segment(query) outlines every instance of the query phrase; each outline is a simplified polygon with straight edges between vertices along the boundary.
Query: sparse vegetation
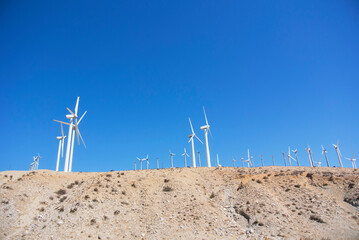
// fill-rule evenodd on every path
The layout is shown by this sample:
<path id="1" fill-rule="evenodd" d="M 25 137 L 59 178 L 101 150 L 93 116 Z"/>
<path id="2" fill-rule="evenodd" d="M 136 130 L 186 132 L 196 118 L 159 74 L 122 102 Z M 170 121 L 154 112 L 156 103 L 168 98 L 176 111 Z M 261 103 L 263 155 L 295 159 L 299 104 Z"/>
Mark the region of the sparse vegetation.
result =
<path id="1" fill-rule="evenodd" d="M 84 198 L 86 200 L 88 200 L 90 198 L 89 195 L 85 195 Z"/>
<path id="2" fill-rule="evenodd" d="M 67 196 L 64 196 L 58 200 L 61 202 L 62 202 L 66 200 L 67 198 Z"/>
<path id="3" fill-rule="evenodd" d="M 120 212 L 121 211 L 118 210 L 114 211 L 114 215 L 118 215 Z"/>
<path id="4" fill-rule="evenodd" d="M 94 191 L 97 192 L 98 192 L 98 188 L 94 188 Z"/>
<path id="5" fill-rule="evenodd" d="M 135 188 L 136 188 L 136 184 L 134 183 L 132 183 L 131 186 Z"/>
<path id="6" fill-rule="evenodd" d="M 164 183 L 167 183 L 171 180 L 168 179 L 164 179 Z"/>
<path id="7" fill-rule="evenodd" d="M 96 219 L 91 219 L 90 224 L 92 225 L 96 224 Z"/>
<path id="8" fill-rule="evenodd" d="M 163 187 L 163 192 L 169 192 L 173 191 L 172 187 L 168 186 L 164 186 L 166 187 Z"/>
<path id="9" fill-rule="evenodd" d="M 262 181 L 258 179 L 258 180 L 255 181 L 260 184 L 262 183 Z"/>
<path id="10" fill-rule="evenodd" d="M 294 187 L 299 188 L 302 186 L 300 184 L 296 184 L 295 186 L 294 184 Z"/>
<path id="11" fill-rule="evenodd" d="M 320 217 L 315 215 L 311 215 L 309 219 L 315 221 L 319 223 L 325 223 Z"/>
<path id="12" fill-rule="evenodd" d="M 212 192 L 210 196 L 211 199 L 215 197 L 216 196 L 215 193 Z"/>
<path id="13" fill-rule="evenodd" d="M 66 190 L 62 189 L 61 189 L 56 192 L 55 193 L 59 196 L 66 194 Z"/>
<path id="14" fill-rule="evenodd" d="M 70 213 L 75 213 L 77 210 L 77 208 L 75 207 L 71 209 L 70 208 Z"/>
<path id="15" fill-rule="evenodd" d="M 313 180 L 313 173 L 307 173 L 306 176 L 308 178 L 312 180 Z"/>

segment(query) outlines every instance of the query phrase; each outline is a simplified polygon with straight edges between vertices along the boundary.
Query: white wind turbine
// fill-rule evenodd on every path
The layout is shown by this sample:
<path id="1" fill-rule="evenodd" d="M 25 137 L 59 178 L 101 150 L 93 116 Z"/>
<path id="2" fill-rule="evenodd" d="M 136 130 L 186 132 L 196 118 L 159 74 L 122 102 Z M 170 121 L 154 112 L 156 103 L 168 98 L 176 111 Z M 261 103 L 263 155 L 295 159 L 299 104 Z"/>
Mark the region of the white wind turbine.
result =
<path id="1" fill-rule="evenodd" d="M 250 156 L 250 152 L 248 148 L 248 159 L 244 161 L 248 163 L 248 168 L 251 163 L 252 167 L 254 166 L 253 159 L 254 158 Z"/>
<path id="2" fill-rule="evenodd" d="M 244 166 L 244 158 L 242 156 L 241 160 L 242 164 L 242 169 Z"/>
<path id="3" fill-rule="evenodd" d="M 340 165 L 341 168 L 343 168 L 342 162 L 341 159 L 341 153 L 339 147 L 339 141 L 338 139 L 337 144 L 338 145 L 332 144 L 334 147 L 336 151 Z"/>
<path id="4" fill-rule="evenodd" d="M 195 169 L 196 166 L 195 154 L 194 141 L 194 137 L 196 137 L 203 145 L 203 142 L 198 138 L 193 129 L 193 128 L 190 118 L 189 119 L 190 125 L 192 133 L 192 134 L 189 135 L 189 139 L 190 138 L 188 142 L 191 142 L 192 150 L 192 164 Z"/>
<path id="5" fill-rule="evenodd" d="M 204 106 L 203 109 L 206 122 L 206 125 L 202 126 L 201 129 L 204 130 L 205 139 L 206 149 L 206 153 L 207 167 L 211 167 L 211 163 L 209 147 L 208 140 L 208 130 L 211 134 L 210 129 L 210 124 L 209 126 L 206 114 Z"/>
<path id="6" fill-rule="evenodd" d="M 171 162 L 171 168 L 173 168 L 173 157 L 175 154 L 170 151 L 172 150 L 169 150 Z"/>
<path id="7" fill-rule="evenodd" d="M 234 157 L 232 157 L 233 167 L 235 167 L 235 163 L 236 159 L 235 161 Z"/>
<path id="8" fill-rule="evenodd" d="M 73 151 L 74 147 L 75 131 L 77 138 L 79 146 L 80 144 L 79 138 L 80 136 L 82 142 L 83 142 L 85 148 L 87 147 L 86 146 L 78 128 L 79 123 L 80 123 L 87 111 L 84 112 L 79 121 L 77 121 L 78 116 L 77 116 L 79 100 L 78 96 L 75 108 L 75 113 L 73 113 L 68 107 L 67 110 L 71 113 L 66 115 L 66 118 L 70 119 L 70 123 L 71 124 L 56 120 L 53 120 L 70 126 L 69 128 L 68 141 L 67 140 L 66 154 L 64 168 L 64 172 L 71 172 L 72 170 Z"/>
<path id="9" fill-rule="evenodd" d="M 297 149 L 291 151 L 295 154 L 296 160 L 294 161 L 296 161 L 298 166 L 300 166 L 299 160 L 297 154 Z"/>
<path id="10" fill-rule="evenodd" d="M 198 153 L 198 166 L 201 167 L 200 154 L 199 150 L 197 153 Z"/>
<path id="11" fill-rule="evenodd" d="M 354 159 L 355 152 L 354 152 L 351 158 L 346 158 L 346 159 L 351 161 L 352 163 L 353 168 L 355 169 L 356 168 L 356 164 L 355 163 L 356 159 Z"/>
<path id="12" fill-rule="evenodd" d="M 283 153 L 283 157 L 285 166 L 287 166 L 286 161 L 285 153 L 283 151 L 282 155 Z"/>
<path id="13" fill-rule="evenodd" d="M 186 151 L 186 148 L 184 148 L 184 153 L 181 155 L 184 156 L 184 164 L 185 168 L 187 168 L 187 164 L 186 157 L 188 156 L 189 158 L 189 156 Z"/>
<path id="14" fill-rule="evenodd" d="M 324 145 L 320 145 L 322 146 L 322 155 L 324 154 L 327 164 L 328 167 L 330 167 L 328 159 L 326 154 L 327 152 L 327 151 L 323 146 Z"/>
<path id="15" fill-rule="evenodd" d="M 260 155 L 262 167 L 264 167 L 263 157 L 262 154 Z"/>
<path id="16" fill-rule="evenodd" d="M 305 149 L 306 152 L 307 150 L 309 160 L 311 167 L 314 167 L 314 164 L 312 156 L 312 152 L 310 147 L 308 144 L 308 148 Z"/>
<path id="17" fill-rule="evenodd" d="M 287 155 L 289 162 L 290 166 L 293 166 L 291 164 L 291 160 L 297 161 L 295 160 L 297 159 L 295 159 L 290 155 L 291 151 L 290 150 L 290 145 L 288 148 L 288 155 Z M 296 153 L 296 149 L 295 151 L 292 151 Z"/>
<path id="18" fill-rule="evenodd" d="M 219 162 L 219 155 L 217 153 L 217 167 L 222 167 Z"/>
<path id="19" fill-rule="evenodd" d="M 64 137 L 63 128 L 63 123 L 61 123 L 61 133 L 62 135 L 57 137 L 57 138 L 59 141 L 58 153 L 57 158 L 56 167 L 56 171 L 59 171 L 60 153 L 61 151 L 61 158 L 63 157 L 63 153 L 64 141 L 66 137 L 65 135 Z"/>
<path id="20" fill-rule="evenodd" d="M 271 157 L 272 157 L 273 166 L 275 166 L 274 155 L 272 153 Z"/>
<path id="21" fill-rule="evenodd" d="M 136 170 L 136 161 L 134 161 L 134 170 Z"/>

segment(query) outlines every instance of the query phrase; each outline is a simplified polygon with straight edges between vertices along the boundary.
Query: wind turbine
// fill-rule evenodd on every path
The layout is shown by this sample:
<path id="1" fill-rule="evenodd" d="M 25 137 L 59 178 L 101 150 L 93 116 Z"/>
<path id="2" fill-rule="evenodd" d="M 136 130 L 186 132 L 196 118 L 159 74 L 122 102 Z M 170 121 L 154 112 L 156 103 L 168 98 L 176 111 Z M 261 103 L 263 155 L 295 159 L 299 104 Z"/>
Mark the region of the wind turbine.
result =
<path id="1" fill-rule="evenodd" d="M 134 170 L 136 170 L 136 161 L 134 161 Z"/>
<path id="2" fill-rule="evenodd" d="M 356 164 L 355 163 L 356 159 L 354 159 L 355 152 L 354 152 L 351 158 L 346 158 L 346 159 L 351 161 L 352 163 L 353 168 L 355 169 L 356 168 Z"/>
<path id="3" fill-rule="evenodd" d="M 157 169 L 159 169 L 159 158 L 157 157 L 156 161 L 157 159 Z"/>
<path id="4" fill-rule="evenodd" d="M 283 154 L 284 163 L 286 167 L 287 166 L 286 162 L 285 153 L 281 153 Z"/>
<path id="5" fill-rule="evenodd" d="M 343 168 L 342 162 L 341 159 L 341 153 L 339 147 L 339 141 L 338 139 L 337 144 L 338 145 L 332 144 L 334 147 L 336 151 L 340 165 L 341 168 Z"/>
<path id="6" fill-rule="evenodd" d="M 248 169 L 250 167 L 251 161 L 252 160 L 248 159 L 244 161 L 248 164 Z"/>
<path id="7" fill-rule="evenodd" d="M 312 152 L 309 145 L 307 146 L 309 147 L 304 150 L 307 151 L 309 160 L 310 162 L 311 167 L 315 167 L 314 166 L 312 155 Z"/>
<path id="8" fill-rule="evenodd" d="M 149 159 L 147 154 L 145 161 L 146 159 L 147 171 L 149 168 Z"/>
<path id="9" fill-rule="evenodd" d="M 248 159 L 244 161 L 247 162 L 248 162 L 249 165 L 249 162 L 252 166 L 253 168 L 254 166 L 253 157 L 250 156 L 250 152 L 248 148 Z"/>
<path id="10" fill-rule="evenodd" d="M 204 130 L 205 139 L 206 149 L 206 153 L 207 167 L 211 167 L 211 163 L 209 147 L 208 142 L 208 130 L 211 134 L 210 129 L 210 124 L 209 126 L 206 114 L 204 106 L 203 109 L 206 122 L 206 125 L 202 126 L 201 129 Z"/>
<path id="11" fill-rule="evenodd" d="M 290 145 L 288 148 L 288 157 L 287 155 L 289 162 L 290 166 L 293 166 L 291 164 L 291 160 L 297 161 L 295 160 L 297 159 L 295 159 L 290 155 L 291 151 L 290 150 Z M 295 151 L 292 151 L 296 153 L 296 149 Z"/>
<path id="12" fill-rule="evenodd" d="M 68 141 L 67 140 L 66 154 L 64 168 L 64 172 L 70 172 L 72 171 L 72 167 L 73 151 L 74 145 L 75 131 L 77 138 L 79 146 L 80 144 L 79 138 L 82 138 L 81 139 L 86 149 L 86 146 L 78 128 L 78 124 L 80 123 L 87 111 L 84 112 L 79 121 L 77 121 L 78 116 L 77 116 L 79 100 L 78 96 L 75 108 L 75 113 L 73 113 L 68 107 L 67 110 L 71 113 L 66 115 L 66 118 L 70 119 L 70 123 L 71 124 L 56 120 L 53 120 L 70 126 L 69 128 Z"/>
<path id="13" fill-rule="evenodd" d="M 321 145 L 322 147 L 322 154 L 324 154 L 327 164 L 328 167 L 330 167 L 328 159 L 326 154 L 327 152 L 327 151 L 323 146 L 324 145 Z"/>
<path id="14" fill-rule="evenodd" d="M 63 157 L 63 152 L 64 140 L 66 137 L 65 135 L 64 137 L 63 129 L 63 125 L 61 122 L 61 133 L 62 135 L 57 137 L 57 138 L 59 141 L 58 153 L 57 157 L 56 170 L 57 171 L 59 170 L 60 154 L 61 151 L 61 157 Z"/>
<path id="15" fill-rule="evenodd" d="M 140 170 L 142 170 L 142 162 L 146 160 L 146 158 L 141 159 L 138 157 L 136 158 L 139 160 L 140 164 Z"/>
<path id="16" fill-rule="evenodd" d="M 297 149 L 291 151 L 295 154 L 296 160 L 294 161 L 296 161 L 298 166 L 300 166 L 299 161 L 297 154 Z"/>
<path id="17" fill-rule="evenodd" d="M 242 156 L 241 160 L 242 164 L 242 168 L 244 168 L 244 158 Z"/>
<path id="18" fill-rule="evenodd" d="M 200 154 L 199 150 L 197 153 L 198 153 L 198 159 L 199 167 L 201 167 Z"/>
<path id="19" fill-rule="evenodd" d="M 170 154 L 171 164 L 171 168 L 173 168 L 173 157 L 175 154 L 170 151 L 172 150 L 169 150 Z"/>
<path id="20" fill-rule="evenodd" d="M 236 159 L 235 161 L 234 157 L 232 157 L 233 167 L 235 167 L 235 163 Z"/>
<path id="21" fill-rule="evenodd" d="M 317 163 L 316 161 L 317 164 L 317 167 L 321 167 L 321 157 L 320 159 Z"/>
<path id="22" fill-rule="evenodd" d="M 217 153 L 217 167 L 222 167 L 219 163 L 219 157 Z"/>
<path id="23" fill-rule="evenodd" d="M 274 155 L 272 153 L 271 157 L 272 157 L 273 166 L 275 166 Z"/>
<path id="24" fill-rule="evenodd" d="M 188 142 L 191 142 L 192 150 L 192 164 L 195 169 L 196 166 L 195 154 L 194 141 L 194 137 L 196 137 L 203 145 L 203 143 L 196 135 L 193 129 L 193 128 L 190 118 L 189 119 L 190 126 L 191 128 L 192 134 L 189 135 L 189 139 L 190 138 Z"/>
<path id="25" fill-rule="evenodd" d="M 186 151 L 186 148 L 184 148 L 184 153 L 181 155 L 184 156 L 184 161 L 185 169 L 187 167 L 187 163 L 186 159 L 187 155 L 189 158 L 189 156 Z"/>
<path id="26" fill-rule="evenodd" d="M 261 153 L 260 157 L 261 159 L 262 167 L 264 167 L 263 158 Z"/>

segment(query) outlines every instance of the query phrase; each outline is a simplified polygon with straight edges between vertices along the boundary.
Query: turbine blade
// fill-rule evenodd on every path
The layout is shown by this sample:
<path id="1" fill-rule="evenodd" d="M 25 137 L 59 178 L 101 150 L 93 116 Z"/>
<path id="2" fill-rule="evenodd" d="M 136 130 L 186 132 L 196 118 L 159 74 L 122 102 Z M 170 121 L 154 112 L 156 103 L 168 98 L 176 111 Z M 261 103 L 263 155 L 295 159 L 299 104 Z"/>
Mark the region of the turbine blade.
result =
<path id="1" fill-rule="evenodd" d="M 193 135 L 189 140 L 188 143 L 192 140 L 193 140 L 193 136 L 194 137 Z"/>
<path id="2" fill-rule="evenodd" d="M 205 110 L 204 106 L 203 105 L 203 109 L 206 122 L 206 125 L 208 125 L 208 122 Z"/>
<path id="3" fill-rule="evenodd" d="M 203 144 L 204 144 L 197 136 L 196 134 L 195 137 Z"/>
<path id="4" fill-rule="evenodd" d="M 75 129 L 78 142 L 78 145 L 80 145 L 79 137 L 79 133 L 77 119 L 75 119 Z"/>
<path id="5" fill-rule="evenodd" d="M 192 124 L 190 118 L 189 119 L 189 120 L 192 132 L 194 135 L 194 132 Z"/>
<path id="6" fill-rule="evenodd" d="M 71 124 L 61 121 L 57 120 L 53 120 L 53 121 L 58 122 L 64 124 L 69 125 Z"/>
<path id="7" fill-rule="evenodd" d="M 79 98 L 81 97 L 78 97 L 77 100 L 75 108 L 75 114 L 77 117 L 78 108 L 79 102 Z"/>
<path id="8" fill-rule="evenodd" d="M 83 115 L 81 117 L 78 122 L 79 125 L 81 121 L 84 116 L 87 112 L 86 110 Z"/>
<path id="9" fill-rule="evenodd" d="M 62 139 L 64 137 L 63 128 L 63 124 L 61 122 L 61 127 Z"/>
<path id="10" fill-rule="evenodd" d="M 64 142 L 64 137 L 61 141 L 62 149 L 62 156 L 63 158 L 63 154 Z"/>
<path id="11" fill-rule="evenodd" d="M 76 115 L 68 108 L 67 109 L 72 115 Z"/>
<path id="12" fill-rule="evenodd" d="M 79 137 L 80 135 L 81 141 L 83 142 L 85 149 L 86 147 L 85 143 L 81 135 L 79 130 L 77 129 L 79 128 L 76 128 L 78 135 Z"/>
<path id="13" fill-rule="evenodd" d="M 352 157 L 353 160 L 355 154 L 355 150 Z"/>

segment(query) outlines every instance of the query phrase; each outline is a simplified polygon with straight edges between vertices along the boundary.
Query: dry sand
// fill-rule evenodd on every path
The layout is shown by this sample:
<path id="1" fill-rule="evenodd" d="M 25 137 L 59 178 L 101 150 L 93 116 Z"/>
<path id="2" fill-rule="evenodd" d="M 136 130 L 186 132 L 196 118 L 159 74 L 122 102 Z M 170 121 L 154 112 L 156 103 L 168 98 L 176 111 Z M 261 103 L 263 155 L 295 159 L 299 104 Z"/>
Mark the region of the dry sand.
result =
<path id="1" fill-rule="evenodd" d="M 40 170 L 32 172 L 9 171 L 0 173 L 0 239 L 334 239 L 359 239 L 359 171 L 353 169 L 289 167 L 237 168 L 226 167 L 224 168 L 186 168 L 98 173 L 68 173 Z"/>

